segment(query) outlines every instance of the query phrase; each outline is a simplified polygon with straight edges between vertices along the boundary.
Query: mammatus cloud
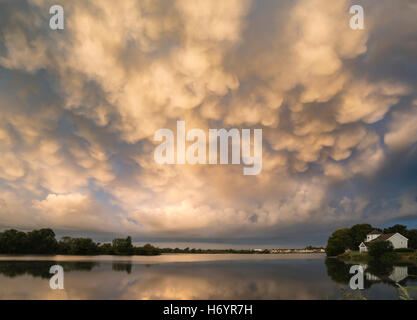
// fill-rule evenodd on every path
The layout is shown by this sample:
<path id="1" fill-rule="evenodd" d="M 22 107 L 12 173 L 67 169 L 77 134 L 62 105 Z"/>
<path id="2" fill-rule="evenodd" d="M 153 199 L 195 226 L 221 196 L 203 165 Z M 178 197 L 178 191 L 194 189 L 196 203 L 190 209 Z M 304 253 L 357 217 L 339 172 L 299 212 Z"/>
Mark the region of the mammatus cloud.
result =
<path id="1" fill-rule="evenodd" d="M 294 229 L 323 230 L 327 227 L 364 221 L 375 223 L 417 214 L 416 184 L 403 182 L 402 187 L 386 184 L 382 189 L 380 181 L 395 157 L 405 158 L 398 171 L 408 170 L 415 160 L 416 78 L 416 5 L 411 1 L 401 0 L 402 4 L 389 0 L 365 3 L 365 30 L 349 29 L 349 0 L 326 2 L 317 0 L 279 1 L 149 1 L 72 1 L 65 4 L 65 30 L 57 32 L 49 29 L 49 8 L 54 2 L 45 0 L 29 0 L 21 2 L 6 1 L 2 3 L 0 32 L 0 226 L 27 228 L 41 226 L 89 232 L 116 232 L 148 237 L 277 237 Z M 188 128 L 263 128 L 263 172 L 257 176 L 243 176 L 237 166 L 159 165 L 153 160 L 154 132 L 162 127 L 175 130 L 176 120 L 185 120 Z"/>
<path id="2" fill-rule="evenodd" d="M 417 140 L 417 128 L 415 124 L 417 120 L 417 100 L 415 100 L 412 105 L 408 108 L 400 112 L 395 110 L 392 114 L 392 120 L 389 125 L 390 129 L 384 136 L 384 141 L 387 146 L 391 149 L 396 150 L 402 150 L 407 149 L 413 146 Z"/>

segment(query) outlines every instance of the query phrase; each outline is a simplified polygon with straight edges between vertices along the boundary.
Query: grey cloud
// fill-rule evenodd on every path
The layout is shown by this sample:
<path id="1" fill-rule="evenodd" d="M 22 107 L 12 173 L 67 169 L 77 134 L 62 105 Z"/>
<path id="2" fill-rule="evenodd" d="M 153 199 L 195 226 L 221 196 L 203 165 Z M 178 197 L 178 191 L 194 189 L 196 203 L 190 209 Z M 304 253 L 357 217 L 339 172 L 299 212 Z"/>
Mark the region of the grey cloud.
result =
<path id="1" fill-rule="evenodd" d="M 66 29 L 59 33 L 48 29 L 48 9 L 51 1 L 35 0 L 30 1 L 3 1 L 0 22 L 0 151 L 0 190 L 4 205 L 0 210 L 0 226 L 32 227 L 42 225 L 82 232 L 127 233 L 140 237 L 215 239 L 228 237 L 238 239 L 287 238 L 303 232 L 308 237 L 320 237 L 334 227 L 366 221 L 380 223 L 403 217 L 414 217 L 417 213 L 411 199 L 416 190 L 415 180 L 408 178 L 416 159 L 413 121 L 416 107 L 416 6 L 414 2 L 389 0 L 364 2 L 367 23 L 365 31 L 352 31 L 348 25 L 350 0 L 324 4 L 318 0 L 248 2 L 244 1 L 213 2 L 201 1 L 94 1 L 88 2 L 76 1 L 66 4 Z M 264 128 L 263 171 L 258 177 L 243 177 L 237 167 L 159 166 L 153 162 L 153 132 L 162 127 L 173 127 L 176 120 L 186 120 L 187 126 L 203 128 L 237 127 Z"/>

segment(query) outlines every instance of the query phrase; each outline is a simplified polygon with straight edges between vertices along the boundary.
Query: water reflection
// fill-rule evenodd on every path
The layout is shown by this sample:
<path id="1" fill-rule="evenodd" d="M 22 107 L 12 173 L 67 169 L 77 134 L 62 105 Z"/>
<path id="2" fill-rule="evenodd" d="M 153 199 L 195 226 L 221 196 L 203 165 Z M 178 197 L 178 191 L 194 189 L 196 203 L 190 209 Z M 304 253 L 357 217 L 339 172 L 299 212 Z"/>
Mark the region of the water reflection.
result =
<path id="1" fill-rule="evenodd" d="M 76 264 L 60 261 L 0 261 L 0 299 L 18 298 L 23 299 L 322 299 L 336 292 L 334 285 L 327 277 L 321 256 L 283 257 L 250 257 L 242 256 L 240 261 L 235 254 L 230 260 L 225 256 L 207 257 L 199 256 L 189 257 L 178 256 L 178 262 L 171 262 L 174 257 L 161 257 L 159 263 L 147 263 L 131 261 L 119 261 L 111 262 L 106 260 L 91 264 L 84 262 Z M 49 289 L 49 267 L 54 264 L 63 265 L 65 272 L 65 290 L 60 292 Z M 182 262 L 186 260 L 197 259 L 193 262 Z M 36 276 L 43 273 L 44 278 Z M 170 262 L 162 262 L 166 259 Z"/>
<path id="2" fill-rule="evenodd" d="M 120 259 L 115 257 L 113 262 L 106 258 L 99 261 L 4 261 L 0 261 L 0 299 L 312 299 L 339 298 L 341 295 L 340 288 L 348 288 L 350 276 L 349 271 L 350 265 L 334 259 L 325 260 L 323 256 L 285 256 L 277 255 L 263 259 L 259 257 L 233 257 L 229 260 L 224 257 L 189 257 L 178 256 L 178 262 L 174 262 L 176 257 L 162 257 L 150 263 L 133 259 Z M 401 283 L 416 282 L 412 275 L 417 273 L 415 268 L 398 266 L 391 269 L 375 270 L 373 265 L 364 266 L 366 270 L 366 295 L 371 298 L 396 299 L 398 295 L 393 281 L 400 281 Z M 49 268 L 54 264 L 60 264 L 65 269 L 65 290 L 50 290 L 49 285 Z"/>
<path id="3" fill-rule="evenodd" d="M 413 285 L 417 279 L 417 267 L 415 266 L 404 265 L 400 266 L 387 265 L 379 263 L 371 263 L 369 264 L 360 264 L 363 268 L 365 277 L 364 280 L 364 285 L 367 289 L 377 284 L 384 284 L 395 288 L 397 282 L 403 286 L 407 286 L 410 281 Z M 349 273 L 350 267 L 354 264 L 348 264 L 336 259 L 326 259 L 325 263 L 329 277 L 334 281 L 340 284 L 348 285 L 352 274 Z"/>
<path id="4" fill-rule="evenodd" d="M 367 280 L 373 283 L 377 282 L 406 284 L 408 278 L 412 279 L 417 277 L 412 275 L 413 273 L 416 274 L 416 267 L 408 266 L 382 266 L 384 265 L 378 266 L 372 265 L 362 264 L 363 270 L 364 268 L 365 277 Z M 409 274 L 409 269 L 412 274 Z"/>
<path id="5" fill-rule="evenodd" d="M 30 275 L 34 277 L 46 278 L 50 278 L 52 276 L 49 272 L 51 266 L 57 264 L 57 262 L 47 261 L 0 261 L 0 274 L 10 278 L 12 278 L 24 275 Z M 65 272 L 78 271 L 92 271 L 94 267 L 99 266 L 99 263 L 95 262 L 61 262 L 58 264 L 63 267 Z"/>
<path id="6" fill-rule="evenodd" d="M 130 274 L 132 271 L 132 263 L 126 262 L 128 263 L 113 263 L 112 265 L 112 269 L 113 271 L 117 271 L 126 272 L 128 274 Z"/>

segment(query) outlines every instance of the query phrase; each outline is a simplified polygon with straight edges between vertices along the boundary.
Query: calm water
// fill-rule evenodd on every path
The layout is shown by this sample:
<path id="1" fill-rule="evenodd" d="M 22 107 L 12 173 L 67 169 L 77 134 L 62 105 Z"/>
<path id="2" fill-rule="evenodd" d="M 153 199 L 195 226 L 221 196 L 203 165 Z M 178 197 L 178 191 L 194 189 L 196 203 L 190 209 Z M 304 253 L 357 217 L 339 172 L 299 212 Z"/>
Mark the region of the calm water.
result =
<path id="1" fill-rule="evenodd" d="M 0 299 L 338 299 L 343 291 L 352 292 L 348 286 L 350 277 L 349 266 L 335 260 L 326 260 L 323 254 L 257 255 L 189 255 L 180 254 L 151 257 L 67 256 L 40 257 L 36 256 L 0 256 Z M 397 266 L 382 270 L 365 266 L 367 271 L 363 295 L 372 299 L 398 299 L 398 293 L 393 281 L 400 281 L 402 285 L 417 286 L 416 267 Z M 61 265 L 65 272 L 65 290 L 52 290 L 49 286 L 49 267 L 55 264 Z M 417 296 L 412 291 L 413 299 Z"/>

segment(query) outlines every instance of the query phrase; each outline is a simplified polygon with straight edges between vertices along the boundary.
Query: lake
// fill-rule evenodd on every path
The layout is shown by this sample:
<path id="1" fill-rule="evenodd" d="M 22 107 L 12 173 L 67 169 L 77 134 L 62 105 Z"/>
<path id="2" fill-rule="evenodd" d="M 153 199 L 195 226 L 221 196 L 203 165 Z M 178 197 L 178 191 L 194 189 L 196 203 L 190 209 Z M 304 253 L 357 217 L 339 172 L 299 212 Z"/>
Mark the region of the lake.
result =
<path id="1" fill-rule="evenodd" d="M 0 256 L 0 299 L 320 299 L 337 299 L 343 296 L 343 292 L 354 293 L 349 287 L 349 265 L 334 259 L 326 259 L 324 254 L 274 254 L 268 255 L 220 254 L 166 254 L 166 255 L 146 257 L 142 256 L 125 257 L 115 256 Z M 370 299 L 398 299 L 398 291 L 395 285 L 395 280 L 405 286 L 417 286 L 417 267 L 403 266 L 395 266 L 381 269 L 365 265 L 365 289 L 360 293 Z M 52 290 L 49 285 L 49 268 L 56 263 L 64 268 L 64 290 Z M 417 299 L 417 291 L 410 291 L 413 298 Z"/>

